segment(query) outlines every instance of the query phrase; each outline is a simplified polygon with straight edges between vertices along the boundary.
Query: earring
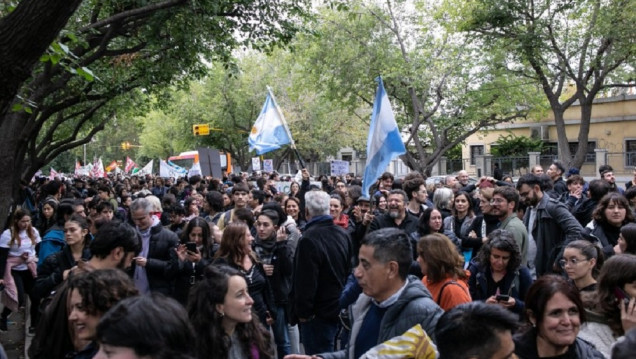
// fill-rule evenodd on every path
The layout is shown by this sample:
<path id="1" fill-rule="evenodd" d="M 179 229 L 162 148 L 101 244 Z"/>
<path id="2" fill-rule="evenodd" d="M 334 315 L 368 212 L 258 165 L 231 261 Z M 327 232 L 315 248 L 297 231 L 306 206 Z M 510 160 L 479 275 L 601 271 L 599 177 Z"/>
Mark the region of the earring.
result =
<path id="1" fill-rule="evenodd" d="M 219 314 L 222 318 L 224 315 L 224 313 L 223 312 L 219 312 Z"/>

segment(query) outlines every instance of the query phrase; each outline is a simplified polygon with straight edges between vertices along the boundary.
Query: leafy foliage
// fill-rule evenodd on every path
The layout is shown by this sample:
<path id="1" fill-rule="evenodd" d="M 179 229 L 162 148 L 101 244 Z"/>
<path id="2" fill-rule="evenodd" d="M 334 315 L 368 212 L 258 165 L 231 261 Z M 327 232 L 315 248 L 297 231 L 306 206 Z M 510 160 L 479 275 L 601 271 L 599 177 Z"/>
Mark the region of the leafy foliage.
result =
<path id="1" fill-rule="evenodd" d="M 496 146 L 492 146 L 491 150 L 491 154 L 496 157 L 507 157 L 526 156 L 530 152 L 540 152 L 544 144 L 541 139 L 534 139 L 524 136 L 517 136 L 510 132 L 508 135 L 500 135 L 496 142 Z"/>

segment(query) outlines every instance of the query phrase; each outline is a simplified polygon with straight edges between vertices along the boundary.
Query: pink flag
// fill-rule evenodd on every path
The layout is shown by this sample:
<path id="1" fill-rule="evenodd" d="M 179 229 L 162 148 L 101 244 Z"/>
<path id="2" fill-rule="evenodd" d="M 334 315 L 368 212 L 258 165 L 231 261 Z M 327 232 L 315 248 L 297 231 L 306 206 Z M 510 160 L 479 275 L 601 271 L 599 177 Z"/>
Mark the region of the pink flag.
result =
<path id="1" fill-rule="evenodd" d="M 56 176 L 57 177 L 59 175 L 58 172 L 53 169 L 53 167 L 51 167 L 50 170 L 50 177 L 49 175 L 50 180 L 54 180 Z"/>
<path id="2" fill-rule="evenodd" d="M 126 159 L 125 169 L 125 173 L 129 173 L 132 169 L 139 167 L 138 166 L 131 158 L 127 156 Z"/>

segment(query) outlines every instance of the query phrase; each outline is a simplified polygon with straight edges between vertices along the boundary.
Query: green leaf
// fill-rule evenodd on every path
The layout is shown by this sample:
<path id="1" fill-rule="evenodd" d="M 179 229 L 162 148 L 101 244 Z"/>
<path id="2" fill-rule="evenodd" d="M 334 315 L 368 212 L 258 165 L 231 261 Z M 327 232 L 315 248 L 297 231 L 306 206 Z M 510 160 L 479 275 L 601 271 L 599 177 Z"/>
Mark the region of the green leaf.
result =
<path id="1" fill-rule="evenodd" d="M 85 67 L 82 67 L 77 69 L 77 73 L 81 76 L 85 78 L 86 80 L 90 82 L 94 81 L 95 77 L 92 71 L 89 69 Z"/>

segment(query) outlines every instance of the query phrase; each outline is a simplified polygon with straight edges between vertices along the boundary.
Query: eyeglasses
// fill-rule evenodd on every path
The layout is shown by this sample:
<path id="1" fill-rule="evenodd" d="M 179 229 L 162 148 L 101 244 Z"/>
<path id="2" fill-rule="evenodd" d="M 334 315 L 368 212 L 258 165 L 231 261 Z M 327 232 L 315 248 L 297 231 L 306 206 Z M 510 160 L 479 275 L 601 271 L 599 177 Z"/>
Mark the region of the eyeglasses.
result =
<path id="1" fill-rule="evenodd" d="M 491 204 L 504 203 L 506 200 L 502 198 L 493 198 L 490 202 Z"/>
<path id="2" fill-rule="evenodd" d="M 582 262 L 589 261 L 589 259 L 581 259 L 573 258 L 568 260 L 566 259 L 562 259 L 558 262 L 561 268 L 565 268 L 569 263 L 571 266 L 575 266 L 578 264 Z"/>

